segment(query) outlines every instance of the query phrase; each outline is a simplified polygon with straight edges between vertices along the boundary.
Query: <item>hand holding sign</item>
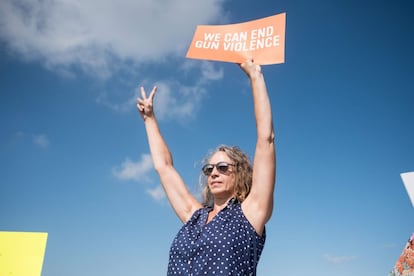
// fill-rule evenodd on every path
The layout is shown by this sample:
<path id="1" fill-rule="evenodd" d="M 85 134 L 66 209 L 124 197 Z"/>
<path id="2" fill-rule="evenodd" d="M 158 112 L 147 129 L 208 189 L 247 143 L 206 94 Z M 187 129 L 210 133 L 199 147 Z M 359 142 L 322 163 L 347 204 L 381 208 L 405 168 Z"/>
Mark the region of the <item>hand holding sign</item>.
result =
<path id="1" fill-rule="evenodd" d="M 226 25 L 202 25 L 198 26 L 186 56 L 189 58 L 241 63 L 248 59 L 253 58 L 256 63 L 262 65 L 284 63 L 285 27 L 286 13 L 280 14 L 264 18 L 243 23 Z"/>

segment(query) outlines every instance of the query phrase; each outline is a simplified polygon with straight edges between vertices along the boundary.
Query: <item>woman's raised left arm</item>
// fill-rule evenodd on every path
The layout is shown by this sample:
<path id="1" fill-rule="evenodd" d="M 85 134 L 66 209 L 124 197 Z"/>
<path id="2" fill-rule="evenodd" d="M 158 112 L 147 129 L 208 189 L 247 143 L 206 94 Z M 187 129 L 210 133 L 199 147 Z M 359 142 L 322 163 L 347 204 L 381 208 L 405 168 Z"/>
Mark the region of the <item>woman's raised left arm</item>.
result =
<path id="1" fill-rule="evenodd" d="M 249 77 L 252 91 L 257 133 L 257 139 L 253 163 L 253 173 L 251 190 L 247 198 L 242 204 L 243 211 L 249 221 L 253 226 L 258 234 L 262 235 L 266 222 L 270 219 L 273 209 L 273 201 L 275 185 L 276 169 L 276 158 L 274 138 L 275 138 L 270 100 L 268 94 L 263 74 L 259 65 L 255 64 L 252 59 L 240 65 L 240 66 L 247 75 Z"/>

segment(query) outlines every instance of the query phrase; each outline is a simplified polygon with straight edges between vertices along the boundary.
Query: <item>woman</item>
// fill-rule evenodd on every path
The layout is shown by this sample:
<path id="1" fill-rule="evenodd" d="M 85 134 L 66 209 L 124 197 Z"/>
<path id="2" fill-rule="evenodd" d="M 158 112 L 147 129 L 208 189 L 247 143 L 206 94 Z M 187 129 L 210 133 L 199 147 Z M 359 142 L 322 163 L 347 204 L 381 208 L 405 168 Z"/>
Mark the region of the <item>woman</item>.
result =
<path id="1" fill-rule="evenodd" d="M 208 275 L 212 274 L 231 275 L 255 275 L 257 264 L 265 242 L 265 225 L 272 215 L 275 180 L 275 155 L 274 134 L 271 107 L 263 75 L 259 65 L 254 64 L 253 59 L 239 65 L 249 78 L 252 89 L 257 132 L 257 139 L 253 165 L 251 165 L 246 155 L 236 147 L 221 146 L 208 158 L 207 163 L 203 166 L 202 171 L 206 178 L 205 188 L 203 193 L 204 199 L 203 205 L 190 193 L 183 180 L 174 167 L 172 157 L 159 129 L 153 110 L 153 99 L 157 89 L 155 86 L 147 97 L 145 90 L 141 88 L 141 98 L 137 100 L 137 107 L 144 121 L 153 162 L 169 201 L 177 215 L 184 224 L 171 245 L 168 269 L 168 275 Z"/>

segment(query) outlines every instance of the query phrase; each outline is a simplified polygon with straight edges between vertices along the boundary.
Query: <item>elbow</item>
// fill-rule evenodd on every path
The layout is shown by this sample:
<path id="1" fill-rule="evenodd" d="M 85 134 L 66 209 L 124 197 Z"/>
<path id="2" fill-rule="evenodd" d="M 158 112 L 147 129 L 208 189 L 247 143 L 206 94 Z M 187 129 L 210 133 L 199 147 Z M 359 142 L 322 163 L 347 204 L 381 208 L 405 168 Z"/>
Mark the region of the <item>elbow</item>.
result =
<path id="1" fill-rule="evenodd" d="M 171 170 L 169 169 L 173 167 L 172 166 L 168 166 L 164 165 L 166 166 L 154 166 L 155 170 L 156 171 L 158 175 L 163 175 L 169 170 Z"/>
<path id="2" fill-rule="evenodd" d="M 152 154 L 153 165 L 155 170 L 159 173 L 165 170 L 173 167 L 173 160 L 170 152 L 169 151 L 165 151 L 160 154 Z"/>
<path id="3" fill-rule="evenodd" d="M 273 129 L 272 130 L 268 132 L 258 133 L 258 142 L 262 144 L 264 146 L 274 146 L 275 136 Z"/>
<path id="4" fill-rule="evenodd" d="M 269 144 L 274 144 L 275 136 L 275 134 L 273 128 L 272 129 L 270 133 L 270 135 L 268 135 L 268 140 Z"/>
<path id="5" fill-rule="evenodd" d="M 167 160 L 159 161 L 160 160 L 156 161 L 154 159 L 154 167 L 155 171 L 159 174 L 161 174 L 165 171 L 173 167 L 173 163 Z"/>
<path id="6" fill-rule="evenodd" d="M 273 124 L 271 124 L 267 127 L 258 127 L 257 130 L 258 139 L 263 141 L 267 141 L 269 144 L 273 144 L 275 139 L 275 135 L 274 131 Z"/>

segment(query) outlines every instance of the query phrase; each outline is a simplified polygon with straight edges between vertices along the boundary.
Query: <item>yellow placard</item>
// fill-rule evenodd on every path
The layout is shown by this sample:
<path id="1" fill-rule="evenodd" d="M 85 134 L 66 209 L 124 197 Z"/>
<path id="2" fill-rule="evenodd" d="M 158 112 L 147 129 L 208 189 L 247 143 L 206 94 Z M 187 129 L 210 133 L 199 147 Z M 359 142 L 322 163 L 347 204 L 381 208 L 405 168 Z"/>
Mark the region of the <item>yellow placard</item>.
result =
<path id="1" fill-rule="evenodd" d="M 198 25 L 187 53 L 186 57 L 189 58 L 240 63 L 252 58 L 255 63 L 263 65 L 271 64 L 284 63 L 285 54 L 285 36 L 286 12 L 272 16 L 237 24 L 221 25 Z"/>
<path id="2" fill-rule="evenodd" d="M 46 233 L 22 232 L 6 232 L 0 231 L 0 276 L 40 276 L 42 269 L 48 234 Z"/>

